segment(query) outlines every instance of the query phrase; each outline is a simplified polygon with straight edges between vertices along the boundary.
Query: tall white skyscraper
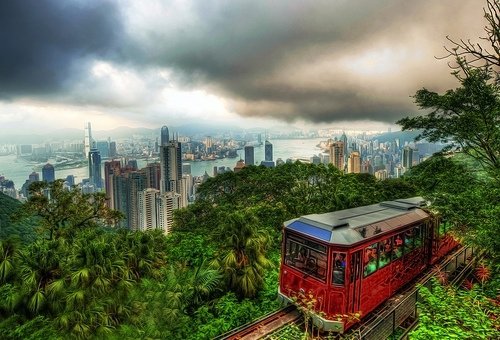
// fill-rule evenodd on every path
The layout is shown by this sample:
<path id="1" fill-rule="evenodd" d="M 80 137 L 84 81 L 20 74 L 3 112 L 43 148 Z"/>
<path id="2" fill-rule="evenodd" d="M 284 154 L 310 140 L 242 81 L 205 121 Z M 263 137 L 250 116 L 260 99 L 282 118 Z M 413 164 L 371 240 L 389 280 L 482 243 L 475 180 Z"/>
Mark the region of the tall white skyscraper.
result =
<path id="1" fill-rule="evenodd" d="M 139 230 L 144 231 L 153 229 L 158 228 L 158 208 L 157 201 L 160 196 L 159 190 L 153 188 L 149 188 L 139 192 L 138 196 L 139 212 Z"/>
<path id="2" fill-rule="evenodd" d="M 173 223 L 173 211 L 179 209 L 181 206 L 181 195 L 173 192 L 166 192 L 168 193 L 161 194 L 159 198 L 157 198 L 157 229 L 161 229 L 166 234 L 170 233 Z"/>
<path id="3" fill-rule="evenodd" d="M 93 146 L 93 141 L 91 131 L 91 123 L 89 122 L 87 122 L 84 127 L 84 134 L 85 132 L 84 141 L 84 149 L 85 157 L 88 157 L 90 151 Z"/>

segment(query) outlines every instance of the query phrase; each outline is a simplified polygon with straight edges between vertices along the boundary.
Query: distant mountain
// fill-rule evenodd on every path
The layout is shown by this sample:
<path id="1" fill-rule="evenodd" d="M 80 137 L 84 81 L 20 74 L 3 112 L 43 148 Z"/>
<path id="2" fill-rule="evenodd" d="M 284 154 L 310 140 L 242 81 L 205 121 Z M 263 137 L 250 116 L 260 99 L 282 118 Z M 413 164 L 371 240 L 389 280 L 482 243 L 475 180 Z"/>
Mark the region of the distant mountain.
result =
<path id="1" fill-rule="evenodd" d="M 0 144 L 40 144 L 58 141 L 81 141 L 83 144 L 84 136 L 84 129 L 66 128 L 68 129 L 59 129 L 45 133 L 35 134 L 14 134 L 2 133 L 0 136 Z M 130 138 L 137 135 L 151 137 L 159 137 L 161 126 L 157 128 L 146 128 L 142 127 L 134 128 L 122 126 L 109 130 L 92 130 L 93 138 L 97 140 L 104 140 L 108 138 L 114 139 L 121 139 Z M 231 131 L 236 132 L 240 132 L 246 129 L 234 126 L 217 124 L 207 124 L 188 124 L 180 126 L 169 126 L 167 125 L 171 134 L 176 133 L 189 136 L 198 135 L 211 135 Z"/>
<path id="2" fill-rule="evenodd" d="M 399 139 L 401 145 L 404 145 L 405 141 L 409 143 L 414 141 L 416 137 L 422 131 L 418 130 L 416 131 L 404 131 L 386 132 L 379 135 L 373 136 L 372 140 L 377 139 L 379 143 L 391 142 L 395 140 L 395 139 Z"/>

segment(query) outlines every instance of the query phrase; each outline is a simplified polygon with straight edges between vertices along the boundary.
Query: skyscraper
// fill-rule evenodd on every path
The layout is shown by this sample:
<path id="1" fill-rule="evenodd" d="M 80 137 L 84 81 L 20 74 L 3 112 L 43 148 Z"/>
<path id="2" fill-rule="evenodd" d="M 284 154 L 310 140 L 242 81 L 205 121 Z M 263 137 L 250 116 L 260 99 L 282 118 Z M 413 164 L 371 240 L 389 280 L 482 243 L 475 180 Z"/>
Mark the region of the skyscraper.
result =
<path id="1" fill-rule="evenodd" d="M 160 190 L 162 193 L 169 192 L 173 192 L 180 193 L 180 181 L 182 177 L 182 163 L 181 144 L 176 141 L 172 141 L 165 145 L 160 146 L 160 167 L 161 171 Z"/>
<path id="2" fill-rule="evenodd" d="M 349 155 L 348 162 L 348 173 L 361 173 L 361 160 L 359 152 L 355 151 L 354 151 Z"/>
<path id="3" fill-rule="evenodd" d="M 42 180 L 51 183 L 49 182 L 53 182 L 55 179 L 55 170 L 53 166 L 49 163 L 48 163 L 42 167 Z"/>
<path id="4" fill-rule="evenodd" d="M 245 157 L 245 165 L 247 166 L 251 165 L 255 165 L 254 154 L 254 147 L 248 145 L 244 147 Z"/>
<path id="5" fill-rule="evenodd" d="M 94 144 L 96 144 L 96 148 L 99 150 L 101 158 L 103 159 L 107 159 L 109 156 L 109 145 L 108 141 L 98 141 Z"/>
<path id="6" fill-rule="evenodd" d="M 344 143 L 340 141 L 335 141 L 337 142 L 333 142 L 330 146 L 329 152 L 330 156 L 330 162 L 341 171 L 344 171 Z"/>
<path id="7" fill-rule="evenodd" d="M 146 174 L 147 184 L 147 188 L 153 188 L 159 190 L 160 190 L 161 172 L 161 168 L 160 163 L 150 163 L 144 169 Z"/>
<path id="8" fill-rule="evenodd" d="M 159 198 L 160 194 L 159 190 L 152 188 L 148 188 L 138 193 L 139 215 L 139 230 L 143 231 L 150 230 L 157 228 L 158 224 L 157 217 L 158 216 L 157 199 Z"/>
<path id="9" fill-rule="evenodd" d="M 273 146 L 267 139 L 265 142 L 265 160 L 261 162 L 261 165 L 263 165 L 267 167 L 274 167 L 275 165 L 273 159 Z"/>
<path id="10" fill-rule="evenodd" d="M 114 182 L 113 180 L 114 176 L 120 175 L 121 169 L 121 165 L 120 161 L 109 161 L 105 163 L 104 167 L 105 171 L 104 175 L 105 185 L 105 190 L 107 199 L 106 202 L 107 206 L 112 209 L 117 209 L 114 205 L 114 192 L 113 188 Z"/>
<path id="11" fill-rule="evenodd" d="M 85 157 L 88 157 L 90 151 L 93 146 L 93 143 L 91 131 L 91 123 L 89 122 L 87 122 L 84 127 L 84 134 L 85 132 L 84 139 L 84 151 Z"/>
<path id="12" fill-rule="evenodd" d="M 88 155 L 89 167 L 89 178 L 90 184 L 94 185 L 94 187 L 98 190 L 102 189 L 102 185 L 101 162 L 101 158 L 99 150 L 95 148 L 91 148 L 91 149 Z"/>
<path id="13" fill-rule="evenodd" d="M 172 192 L 168 192 L 160 195 L 157 200 L 158 212 L 157 219 L 158 223 L 157 228 L 162 230 L 165 234 L 169 233 L 172 227 L 173 223 L 173 211 L 180 208 L 181 195 L 177 193 Z"/>
<path id="14" fill-rule="evenodd" d="M 265 142 L 265 161 L 273 161 L 273 147 L 272 143 L 270 143 L 267 139 Z"/>
<path id="15" fill-rule="evenodd" d="M 112 158 L 117 156 L 116 142 L 113 141 L 109 143 L 109 157 Z"/>
<path id="16" fill-rule="evenodd" d="M 340 140 L 343 144 L 343 153 L 344 157 L 347 157 L 348 155 L 348 148 L 347 137 L 344 131 L 343 134 L 341 136 Z"/>
<path id="17" fill-rule="evenodd" d="M 403 168 L 408 169 L 413 165 L 413 150 L 410 146 L 406 146 L 403 148 L 402 161 Z"/>
<path id="18" fill-rule="evenodd" d="M 161 129 L 161 141 L 160 145 L 162 146 L 166 146 L 170 142 L 169 137 L 169 131 L 167 126 L 163 126 Z"/>

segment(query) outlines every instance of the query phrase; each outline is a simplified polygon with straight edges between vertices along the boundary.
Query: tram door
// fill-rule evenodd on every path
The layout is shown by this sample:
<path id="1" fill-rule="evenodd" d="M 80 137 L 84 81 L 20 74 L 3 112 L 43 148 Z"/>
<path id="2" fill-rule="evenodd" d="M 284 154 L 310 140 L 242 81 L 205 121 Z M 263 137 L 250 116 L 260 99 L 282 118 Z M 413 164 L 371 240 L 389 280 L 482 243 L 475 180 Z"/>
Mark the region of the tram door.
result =
<path id="1" fill-rule="evenodd" d="M 354 313 L 360 311 L 361 293 L 362 264 L 362 252 L 361 250 L 351 254 L 350 262 L 350 271 L 349 292 L 348 313 Z"/>

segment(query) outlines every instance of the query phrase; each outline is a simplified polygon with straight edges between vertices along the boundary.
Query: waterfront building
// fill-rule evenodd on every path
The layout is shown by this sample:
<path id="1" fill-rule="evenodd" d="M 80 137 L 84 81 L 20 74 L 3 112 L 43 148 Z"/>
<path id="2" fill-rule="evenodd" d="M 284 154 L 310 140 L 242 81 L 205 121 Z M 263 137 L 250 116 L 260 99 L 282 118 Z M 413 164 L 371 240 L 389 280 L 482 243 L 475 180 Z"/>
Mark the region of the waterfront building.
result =
<path id="1" fill-rule="evenodd" d="M 249 145 L 247 145 L 244 147 L 245 159 L 245 165 L 249 166 L 250 165 L 255 165 L 254 154 L 254 147 Z"/>
<path id="2" fill-rule="evenodd" d="M 49 182 L 53 182 L 55 179 L 55 170 L 53 166 L 49 163 L 48 163 L 42 167 L 42 180 L 51 183 Z"/>
<path id="3" fill-rule="evenodd" d="M 267 139 L 265 142 L 265 161 L 273 161 L 273 147 L 272 143 L 270 143 Z"/>
<path id="4" fill-rule="evenodd" d="M 348 173 L 361 173 L 361 158 L 359 153 L 360 152 L 354 151 L 349 155 L 348 164 Z"/>
<path id="5" fill-rule="evenodd" d="M 40 180 L 39 173 L 35 172 L 33 172 L 29 175 L 28 179 L 31 183 L 34 182 L 36 182 Z"/>
<path id="6" fill-rule="evenodd" d="M 187 174 L 191 175 L 192 174 L 191 163 L 182 163 L 182 175 Z"/>
<path id="7" fill-rule="evenodd" d="M 65 180 L 65 182 L 70 188 L 74 186 L 75 184 L 75 176 L 71 175 L 68 175 Z"/>
<path id="8" fill-rule="evenodd" d="M 320 156 L 316 155 L 313 155 L 310 159 L 310 163 L 313 164 L 317 165 L 321 164 L 321 160 Z"/>
<path id="9" fill-rule="evenodd" d="M 102 184 L 101 163 L 101 158 L 99 150 L 96 148 L 91 148 L 91 149 L 88 155 L 89 177 L 89 181 L 96 189 L 98 191 L 103 188 Z"/>

